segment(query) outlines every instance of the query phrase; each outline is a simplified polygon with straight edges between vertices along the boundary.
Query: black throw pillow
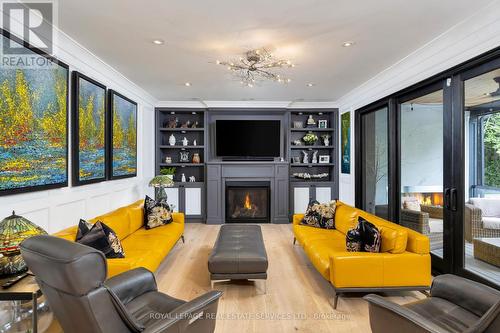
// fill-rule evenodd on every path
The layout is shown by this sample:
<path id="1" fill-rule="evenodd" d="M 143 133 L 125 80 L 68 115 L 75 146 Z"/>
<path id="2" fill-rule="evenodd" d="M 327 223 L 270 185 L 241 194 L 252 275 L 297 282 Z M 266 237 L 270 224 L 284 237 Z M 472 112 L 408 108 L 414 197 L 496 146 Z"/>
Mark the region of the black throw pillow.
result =
<path id="1" fill-rule="evenodd" d="M 169 205 L 162 201 L 156 201 L 146 195 L 144 206 L 144 224 L 146 229 L 150 229 L 171 223 L 173 219 L 172 213 Z"/>
<path id="2" fill-rule="evenodd" d="M 376 253 L 380 252 L 381 242 L 381 236 L 380 232 L 376 226 L 365 219 L 361 217 L 358 217 L 358 223 L 356 228 L 351 229 L 347 232 L 346 237 L 346 247 L 347 251 L 352 252 L 371 252 Z"/>
<path id="3" fill-rule="evenodd" d="M 93 225 L 86 221 L 81 219 L 78 226 L 78 230 L 76 240 L 78 243 L 89 246 L 103 252 L 106 258 L 124 258 L 125 256 L 120 240 L 113 230 L 105 224 L 100 221 L 98 221 Z"/>
<path id="4" fill-rule="evenodd" d="M 307 209 L 301 224 L 314 227 L 326 229 L 335 229 L 335 225 L 334 218 L 335 214 L 336 202 L 332 201 L 328 203 L 322 204 L 315 200 L 311 200 L 308 205 Z"/>

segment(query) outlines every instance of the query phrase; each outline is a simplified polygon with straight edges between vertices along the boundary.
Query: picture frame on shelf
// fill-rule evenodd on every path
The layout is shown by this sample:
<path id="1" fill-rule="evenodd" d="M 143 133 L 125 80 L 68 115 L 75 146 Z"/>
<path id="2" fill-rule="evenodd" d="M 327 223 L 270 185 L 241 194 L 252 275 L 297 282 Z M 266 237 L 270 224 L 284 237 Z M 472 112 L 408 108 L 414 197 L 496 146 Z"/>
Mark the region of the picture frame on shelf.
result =
<path id="1" fill-rule="evenodd" d="M 108 176 L 109 141 L 108 134 L 108 118 L 106 86 L 98 82 L 79 72 L 75 71 L 72 74 L 72 173 L 73 185 L 77 186 L 95 183 L 105 181 Z"/>
<path id="2" fill-rule="evenodd" d="M 330 163 L 330 155 L 320 155 L 319 158 L 319 164 L 326 164 Z"/>
<path id="3" fill-rule="evenodd" d="M 328 127 L 328 121 L 326 120 L 318 120 L 318 128 L 323 129 L 329 128 Z"/>
<path id="4" fill-rule="evenodd" d="M 68 102 L 69 90 L 69 66 L 5 30 L 0 29 L 0 38 L 3 45 L 10 45 L 15 47 L 35 64 L 29 68 L 13 66 L 3 66 L 0 72 L 0 81 L 4 88 L 0 92 L 0 100 L 11 107 L 0 107 L 0 177 L 0 196 L 59 188 L 68 186 L 68 137 L 69 111 Z"/>
<path id="5" fill-rule="evenodd" d="M 108 113 L 109 119 L 108 124 L 109 128 L 108 130 L 109 136 L 108 140 L 110 144 L 108 161 L 109 179 L 117 179 L 135 177 L 137 176 L 137 103 L 115 91 L 110 89 L 108 99 Z"/>

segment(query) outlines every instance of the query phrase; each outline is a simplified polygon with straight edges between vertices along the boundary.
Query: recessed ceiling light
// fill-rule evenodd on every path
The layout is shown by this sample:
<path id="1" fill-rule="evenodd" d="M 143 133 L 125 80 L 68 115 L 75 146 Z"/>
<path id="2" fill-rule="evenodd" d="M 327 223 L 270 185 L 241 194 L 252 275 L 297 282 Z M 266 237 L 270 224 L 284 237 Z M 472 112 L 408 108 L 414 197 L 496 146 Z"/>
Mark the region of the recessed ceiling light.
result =
<path id="1" fill-rule="evenodd" d="M 316 84 L 313 83 L 307 83 L 307 87 L 312 87 Z"/>
<path id="2" fill-rule="evenodd" d="M 183 84 L 187 87 L 190 87 L 191 85 L 191 83 L 190 82 L 186 82 Z"/>
<path id="3" fill-rule="evenodd" d="M 346 41 L 342 43 L 342 46 L 345 47 L 349 47 L 354 45 L 356 43 L 353 41 Z"/>
<path id="4" fill-rule="evenodd" d="M 162 45 L 164 44 L 164 40 L 159 39 L 155 39 L 154 41 L 153 39 L 153 43 L 157 45 Z"/>

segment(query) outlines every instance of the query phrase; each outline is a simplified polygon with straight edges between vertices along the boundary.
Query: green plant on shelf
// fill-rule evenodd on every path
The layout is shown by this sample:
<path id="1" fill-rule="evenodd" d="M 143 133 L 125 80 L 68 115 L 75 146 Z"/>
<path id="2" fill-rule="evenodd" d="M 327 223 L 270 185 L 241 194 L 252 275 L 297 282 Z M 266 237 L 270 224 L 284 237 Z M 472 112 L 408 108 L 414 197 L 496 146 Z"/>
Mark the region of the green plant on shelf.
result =
<path id="1" fill-rule="evenodd" d="M 316 134 L 312 133 L 307 133 L 302 139 L 305 143 L 307 145 L 314 145 L 318 139 L 318 136 Z"/>
<path id="2" fill-rule="evenodd" d="M 164 167 L 166 168 L 161 168 L 160 170 L 160 174 L 163 175 L 175 175 L 176 169 L 176 167 Z"/>

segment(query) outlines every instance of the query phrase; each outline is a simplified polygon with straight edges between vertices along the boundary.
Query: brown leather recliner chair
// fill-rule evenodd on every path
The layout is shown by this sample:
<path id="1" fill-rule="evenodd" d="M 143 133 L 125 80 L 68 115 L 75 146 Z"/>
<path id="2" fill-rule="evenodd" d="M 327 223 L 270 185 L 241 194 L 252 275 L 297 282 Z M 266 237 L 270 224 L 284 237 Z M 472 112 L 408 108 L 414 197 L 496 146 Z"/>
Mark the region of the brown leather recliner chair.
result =
<path id="1" fill-rule="evenodd" d="M 435 277 L 431 289 L 431 297 L 401 306 L 376 295 L 368 295 L 364 297 L 369 303 L 370 324 L 373 333 L 421 333 L 425 332 L 440 333 L 460 332 L 473 333 L 487 332 L 486 333 L 500 332 L 500 292 L 494 289 L 473 281 L 453 275 L 448 274 Z"/>
<path id="2" fill-rule="evenodd" d="M 35 274 L 36 279 L 50 306 L 65 332 L 80 333 L 122 333 L 126 332 L 163 333 L 177 332 L 202 333 L 211 333 L 215 329 L 218 300 L 223 293 L 216 291 L 209 292 L 189 302 L 179 300 L 158 292 L 154 275 L 142 267 L 118 275 L 105 281 L 107 274 L 106 259 L 102 252 L 83 245 L 52 236 L 35 236 L 24 241 L 21 245 L 21 253 L 29 268 Z"/>

